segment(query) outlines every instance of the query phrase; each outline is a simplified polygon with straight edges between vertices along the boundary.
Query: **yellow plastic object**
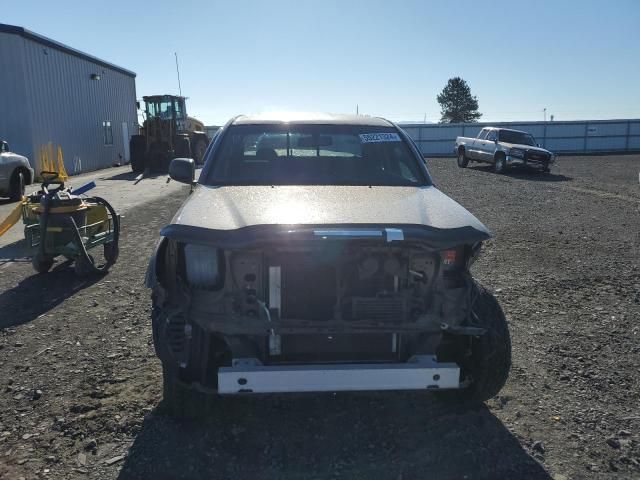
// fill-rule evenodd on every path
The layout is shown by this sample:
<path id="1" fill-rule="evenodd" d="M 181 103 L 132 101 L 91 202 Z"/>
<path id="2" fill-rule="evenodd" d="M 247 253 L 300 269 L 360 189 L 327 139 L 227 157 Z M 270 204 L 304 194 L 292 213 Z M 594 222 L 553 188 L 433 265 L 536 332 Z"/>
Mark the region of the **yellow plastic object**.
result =
<path id="1" fill-rule="evenodd" d="M 58 165 L 57 171 L 59 175 L 59 179 L 63 181 L 67 181 L 68 179 L 69 178 L 64 165 L 64 162 L 62 150 L 60 146 L 58 146 L 57 155 L 57 161 Z"/>
<path id="2" fill-rule="evenodd" d="M 90 237 L 107 230 L 109 225 L 107 221 L 108 219 L 108 211 L 105 205 L 88 203 L 88 208 L 86 216 L 87 232 Z"/>
<path id="3" fill-rule="evenodd" d="M 54 214 L 73 213 L 87 209 L 87 205 L 83 203 L 80 205 L 75 206 L 57 207 L 52 207 L 48 210 L 50 214 Z M 33 209 L 37 214 L 41 214 L 43 212 L 43 208 L 39 205 Z"/>
<path id="4" fill-rule="evenodd" d="M 39 150 L 40 170 L 39 178 L 46 180 L 43 175 L 44 172 L 53 172 L 57 173 L 56 179 L 64 182 L 68 180 L 68 176 L 64 164 L 63 153 L 61 147 L 57 145 L 57 163 L 54 159 L 54 145 L 50 142 L 46 145 L 42 145 Z"/>
<path id="5" fill-rule="evenodd" d="M 22 208 L 24 201 L 24 196 L 23 200 L 17 204 L 15 208 L 11 212 L 7 218 L 0 223 L 0 237 L 5 233 L 14 225 L 20 220 L 22 212 Z"/>

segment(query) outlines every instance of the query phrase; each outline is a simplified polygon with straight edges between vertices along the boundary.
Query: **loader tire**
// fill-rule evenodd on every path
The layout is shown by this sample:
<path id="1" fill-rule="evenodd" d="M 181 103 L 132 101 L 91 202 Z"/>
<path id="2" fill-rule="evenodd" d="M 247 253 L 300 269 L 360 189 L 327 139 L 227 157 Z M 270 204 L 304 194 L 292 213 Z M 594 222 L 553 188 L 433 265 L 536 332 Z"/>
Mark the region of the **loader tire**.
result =
<path id="1" fill-rule="evenodd" d="M 188 137 L 177 137 L 175 145 L 175 158 L 192 158 L 192 152 L 190 142 Z"/>
<path id="2" fill-rule="evenodd" d="M 202 165 L 204 161 L 204 154 L 207 148 L 208 141 L 202 136 L 198 136 L 194 138 L 193 153 L 193 157 L 196 165 Z"/>
<path id="3" fill-rule="evenodd" d="M 146 143 L 146 138 L 141 135 L 136 135 L 131 137 L 130 144 L 131 167 L 133 172 L 138 173 L 144 171 L 145 165 Z"/>

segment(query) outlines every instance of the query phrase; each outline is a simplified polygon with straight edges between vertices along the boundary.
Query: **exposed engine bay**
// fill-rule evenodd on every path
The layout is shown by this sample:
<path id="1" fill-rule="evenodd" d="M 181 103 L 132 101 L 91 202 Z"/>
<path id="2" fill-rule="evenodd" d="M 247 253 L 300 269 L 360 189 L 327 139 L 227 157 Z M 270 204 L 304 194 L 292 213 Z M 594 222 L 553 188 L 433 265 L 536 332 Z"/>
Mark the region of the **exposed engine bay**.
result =
<path id="1" fill-rule="evenodd" d="M 191 246 L 169 239 L 157 254 L 164 256 L 154 291 L 154 318 L 165 341 L 156 341 L 161 356 L 169 355 L 196 377 L 191 380 L 206 384 L 211 382 L 210 369 L 232 364 L 235 359 L 256 359 L 263 365 L 354 363 L 359 362 L 405 362 L 416 356 L 435 356 L 452 335 L 482 334 L 482 330 L 469 324 L 470 288 L 468 261 L 475 253 L 468 245 L 442 251 L 432 251 L 418 244 L 373 242 L 359 240 L 322 242 L 306 245 L 267 246 L 259 249 L 225 250 L 204 246 L 207 255 L 201 258 L 189 258 Z M 217 268 L 218 276 L 205 278 L 213 268 Z"/>

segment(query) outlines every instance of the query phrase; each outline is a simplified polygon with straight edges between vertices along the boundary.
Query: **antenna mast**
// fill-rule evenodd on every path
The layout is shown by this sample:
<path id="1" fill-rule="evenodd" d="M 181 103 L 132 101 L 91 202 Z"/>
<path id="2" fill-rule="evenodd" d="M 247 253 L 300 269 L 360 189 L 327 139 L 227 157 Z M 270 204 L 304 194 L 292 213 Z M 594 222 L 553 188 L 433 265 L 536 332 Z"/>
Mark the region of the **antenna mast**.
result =
<path id="1" fill-rule="evenodd" d="M 174 52 L 175 56 L 176 66 L 177 74 L 179 89 L 179 95 L 182 96 L 180 79 L 180 75 L 179 68 L 177 52 Z"/>

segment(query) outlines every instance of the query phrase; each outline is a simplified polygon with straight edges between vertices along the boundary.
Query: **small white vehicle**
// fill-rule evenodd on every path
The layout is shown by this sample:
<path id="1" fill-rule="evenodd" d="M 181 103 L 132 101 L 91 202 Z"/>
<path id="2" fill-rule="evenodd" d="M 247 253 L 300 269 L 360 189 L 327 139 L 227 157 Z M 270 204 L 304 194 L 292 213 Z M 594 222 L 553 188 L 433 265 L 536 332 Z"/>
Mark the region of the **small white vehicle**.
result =
<path id="1" fill-rule="evenodd" d="M 0 197 L 8 196 L 14 201 L 19 201 L 24 194 L 26 185 L 30 185 L 34 179 L 34 172 L 29 163 L 28 158 L 9 151 L 9 147 L 6 141 L 0 141 Z"/>
<path id="2" fill-rule="evenodd" d="M 490 127 L 484 127 L 475 138 L 467 137 L 457 137 L 454 150 L 457 156 L 457 163 L 460 168 L 465 168 L 470 161 L 494 164 L 495 173 L 504 173 L 509 167 L 516 166 L 532 167 L 548 173 L 551 165 L 555 162 L 555 154 L 539 146 L 531 134 L 521 131 L 509 129 Z"/>

